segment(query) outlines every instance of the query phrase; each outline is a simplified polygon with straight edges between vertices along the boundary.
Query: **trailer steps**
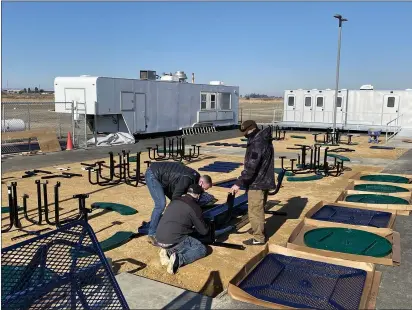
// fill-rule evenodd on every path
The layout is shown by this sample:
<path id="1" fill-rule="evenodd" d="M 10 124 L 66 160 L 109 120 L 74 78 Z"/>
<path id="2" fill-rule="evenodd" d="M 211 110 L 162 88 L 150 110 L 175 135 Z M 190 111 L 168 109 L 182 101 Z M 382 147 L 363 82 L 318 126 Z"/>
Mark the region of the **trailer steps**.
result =
<path id="1" fill-rule="evenodd" d="M 183 136 L 186 136 L 200 134 L 206 133 L 217 132 L 216 127 L 214 126 L 200 126 L 196 127 L 192 127 L 182 128 Z"/>

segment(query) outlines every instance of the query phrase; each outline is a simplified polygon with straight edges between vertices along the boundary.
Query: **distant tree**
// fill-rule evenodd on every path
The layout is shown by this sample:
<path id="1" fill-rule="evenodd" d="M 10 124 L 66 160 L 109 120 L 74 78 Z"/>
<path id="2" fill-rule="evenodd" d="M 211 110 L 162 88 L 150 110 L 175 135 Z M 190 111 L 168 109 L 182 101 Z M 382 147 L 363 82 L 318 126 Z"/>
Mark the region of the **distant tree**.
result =
<path id="1" fill-rule="evenodd" d="M 24 92 L 25 91 L 21 90 L 20 89 L 19 94 L 23 94 Z"/>
<path id="2" fill-rule="evenodd" d="M 27 89 L 25 87 L 23 91 L 25 93 L 27 93 Z"/>
<path id="3" fill-rule="evenodd" d="M 45 91 L 42 89 L 40 89 L 39 92 L 42 93 Z"/>
<path id="4" fill-rule="evenodd" d="M 27 91 L 29 93 L 31 93 L 31 89 L 29 87 Z"/>
<path id="5" fill-rule="evenodd" d="M 39 92 L 38 86 L 37 88 L 36 86 L 34 92 L 37 93 Z"/>

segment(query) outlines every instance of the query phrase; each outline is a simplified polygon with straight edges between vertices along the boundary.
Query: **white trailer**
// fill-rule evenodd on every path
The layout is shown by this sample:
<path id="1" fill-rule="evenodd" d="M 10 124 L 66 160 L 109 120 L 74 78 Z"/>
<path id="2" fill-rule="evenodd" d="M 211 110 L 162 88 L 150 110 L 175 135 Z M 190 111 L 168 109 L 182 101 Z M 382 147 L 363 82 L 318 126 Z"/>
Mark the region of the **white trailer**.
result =
<path id="1" fill-rule="evenodd" d="M 190 127 L 203 126 L 229 126 L 238 124 L 239 87 L 221 85 L 224 83 L 210 82 L 214 85 L 189 83 L 185 82 L 186 75 L 184 79 L 171 75 L 165 75 L 158 81 L 156 76 L 152 79 L 132 79 L 90 76 L 68 77 L 57 77 L 54 82 L 55 98 L 55 112 L 60 113 L 72 113 L 71 104 L 61 104 L 61 102 L 74 102 L 75 108 L 84 109 L 90 127 L 97 126 L 96 131 L 105 133 L 126 132 L 133 134 L 145 134 L 175 131 Z"/>
<path id="2" fill-rule="evenodd" d="M 401 128 L 412 128 L 412 89 L 400 90 L 373 90 L 372 86 L 367 87 L 362 87 L 358 90 L 350 90 L 342 89 L 338 91 L 336 122 L 338 128 L 359 131 L 366 131 L 371 128 L 384 131 L 392 131 Z M 333 119 L 335 95 L 335 91 L 330 89 L 323 90 L 313 89 L 309 90 L 299 89 L 297 90 L 286 90 L 284 93 L 284 106 L 282 126 L 306 128 L 327 128 L 333 126 Z"/>

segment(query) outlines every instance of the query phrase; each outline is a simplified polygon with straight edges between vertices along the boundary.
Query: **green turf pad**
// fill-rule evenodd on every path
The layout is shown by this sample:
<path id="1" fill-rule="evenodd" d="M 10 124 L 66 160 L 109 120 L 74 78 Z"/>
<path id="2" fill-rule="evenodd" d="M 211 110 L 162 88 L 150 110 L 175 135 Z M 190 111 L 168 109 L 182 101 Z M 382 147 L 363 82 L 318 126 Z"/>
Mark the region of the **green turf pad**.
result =
<path id="1" fill-rule="evenodd" d="M 350 160 L 349 158 L 341 155 L 335 154 L 329 154 L 329 152 L 327 156 L 333 158 L 340 159 L 338 160 L 349 162 Z"/>
<path id="2" fill-rule="evenodd" d="M 361 191 L 377 192 L 386 193 L 406 192 L 409 192 L 409 190 L 405 188 L 397 186 L 380 184 L 359 184 L 354 186 L 354 190 Z"/>
<path id="3" fill-rule="evenodd" d="M 131 237 L 135 234 L 134 232 L 126 231 L 119 231 L 107 239 L 100 242 L 99 243 L 103 251 L 108 251 L 118 247 L 129 241 Z"/>
<path id="4" fill-rule="evenodd" d="M 28 282 L 30 286 L 34 286 L 41 279 L 50 280 L 57 275 L 56 273 L 47 267 L 43 269 L 44 273 L 42 275 L 41 271 L 42 269 L 38 267 L 33 267 L 34 271 L 30 278 L 25 277 L 24 280 Z M 17 284 L 18 279 L 23 275 L 25 271 L 30 270 L 29 266 L 16 265 L 18 266 L 8 265 L 1 265 L 1 275 L 5 278 L 10 278 L 10 274 L 12 274 L 14 278 L 14 283 Z M 12 288 L 10 284 L 6 285 L 2 285 L 2 298 L 7 296 Z"/>
<path id="5" fill-rule="evenodd" d="M 400 183 L 407 184 L 409 183 L 409 179 L 408 178 L 394 175 L 365 175 L 360 177 L 360 180 L 369 181 L 383 182 L 396 183 Z"/>
<path id="6" fill-rule="evenodd" d="M 135 156 L 130 156 L 129 158 L 129 162 L 136 162 L 137 161 L 137 157 Z"/>
<path id="7" fill-rule="evenodd" d="M 291 135 L 291 138 L 302 139 L 306 139 L 306 137 L 305 136 Z"/>
<path id="8" fill-rule="evenodd" d="M 7 206 L 5 207 L 1 207 L 1 211 L 2 215 L 4 213 L 9 213 L 9 207 Z M 23 209 L 23 207 L 18 207 L 18 211 L 22 211 Z"/>
<path id="9" fill-rule="evenodd" d="M 338 144 L 318 144 L 317 142 L 317 145 L 324 146 L 341 146 Z"/>
<path id="10" fill-rule="evenodd" d="M 322 179 L 324 177 L 321 175 L 312 175 L 310 176 L 301 177 L 295 176 L 287 177 L 287 180 L 293 182 L 300 182 L 316 180 Z"/>
<path id="11" fill-rule="evenodd" d="M 397 197 L 387 195 L 371 194 L 351 194 L 353 195 L 348 195 L 345 200 L 345 201 L 350 202 L 360 203 L 381 204 L 392 204 L 409 205 L 409 202 L 405 199 Z"/>
<path id="12" fill-rule="evenodd" d="M 116 203 L 100 202 L 96 202 L 92 204 L 92 207 L 100 209 L 103 209 L 113 211 L 118 213 L 122 215 L 132 215 L 137 213 L 137 209 L 136 211 L 135 209 L 125 205 Z"/>
<path id="13" fill-rule="evenodd" d="M 280 174 L 282 171 L 282 169 L 280 168 L 275 168 L 274 171 L 276 174 Z M 286 171 L 285 175 L 288 176 L 295 176 L 293 175 L 295 174 L 290 171 Z"/>
<path id="14" fill-rule="evenodd" d="M 246 138 L 241 138 L 240 140 L 243 142 L 247 142 L 249 140 Z"/>
<path id="15" fill-rule="evenodd" d="M 392 253 L 392 245 L 388 240 L 378 235 L 368 232 L 355 229 L 339 228 L 318 228 L 308 231 L 304 236 L 304 241 L 307 246 L 318 249 L 365 256 L 380 257 L 384 257 Z"/>

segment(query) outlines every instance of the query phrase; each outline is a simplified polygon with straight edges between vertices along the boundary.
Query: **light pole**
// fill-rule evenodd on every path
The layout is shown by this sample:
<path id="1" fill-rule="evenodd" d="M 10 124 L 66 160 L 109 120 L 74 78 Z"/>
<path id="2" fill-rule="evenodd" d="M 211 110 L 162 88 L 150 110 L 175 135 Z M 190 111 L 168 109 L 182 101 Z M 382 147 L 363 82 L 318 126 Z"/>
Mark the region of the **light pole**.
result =
<path id="1" fill-rule="evenodd" d="M 341 39 L 342 26 L 343 22 L 347 21 L 349 21 L 341 16 L 341 15 L 337 14 L 333 16 L 339 20 L 338 49 L 337 60 L 336 77 L 335 98 L 334 106 L 333 121 L 333 133 L 337 132 L 336 131 L 336 125 L 337 107 L 338 95 L 339 83 L 339 79 L 340 59 Z"/>

